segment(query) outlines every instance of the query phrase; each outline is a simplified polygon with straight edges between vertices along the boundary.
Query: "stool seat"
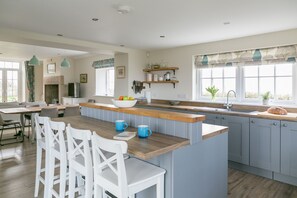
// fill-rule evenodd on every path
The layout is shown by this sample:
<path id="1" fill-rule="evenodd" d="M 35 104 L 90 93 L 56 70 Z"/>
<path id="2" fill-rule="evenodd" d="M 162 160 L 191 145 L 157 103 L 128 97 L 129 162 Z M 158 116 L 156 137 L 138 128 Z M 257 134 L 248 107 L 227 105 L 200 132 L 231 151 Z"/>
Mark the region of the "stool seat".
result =
<path id="1" fill-rule="evenodd" d="M 139 184 L 143 182 L 149 178 L 158 177 L 165 174 L 166 171 L 163 169 L 143 161 L 139 160 L 135 158 L 129 158 L 124 161 L 125 163 L 127 177 L 127 181 L 128 187 L 130 186 L 131 187 Z M 105 168 L 100 175 L 104 178 L 111 182 L 115 185 L 118 185 L 118 178 L 113 172 L 110 168 Z"/>

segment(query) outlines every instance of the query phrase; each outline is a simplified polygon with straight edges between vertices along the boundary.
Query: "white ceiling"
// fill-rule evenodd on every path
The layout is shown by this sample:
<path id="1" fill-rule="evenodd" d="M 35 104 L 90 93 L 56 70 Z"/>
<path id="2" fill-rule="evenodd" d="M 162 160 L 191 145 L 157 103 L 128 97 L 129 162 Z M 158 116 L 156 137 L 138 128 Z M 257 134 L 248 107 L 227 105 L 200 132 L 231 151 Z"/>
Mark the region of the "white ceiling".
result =
<path id="1" fill-rule="evenodd" d="M 63 34 L 64 37 L 95 42 L 110 44 L 118 46 L 121 45 L 131 48 L 150 50 L 174 47 L 209 42 L 278 31 L 297 28 L 297 0 L 178 0 L 69 0 L 0 0 L 0 27 L 16 29 L 25 31 L 51 35 Z M 131 12 L 125 15 L 118 13 L 116 8 L 121 5 L 127 5 L 131 7 Z M 91 21 L 92 18 L 99 18 L 98 22 Z M 224 25 L 225 22 L 231 22 L 227 25 Z M 161 35 L 165 35 L 165 38 L 160 38 Z"/>

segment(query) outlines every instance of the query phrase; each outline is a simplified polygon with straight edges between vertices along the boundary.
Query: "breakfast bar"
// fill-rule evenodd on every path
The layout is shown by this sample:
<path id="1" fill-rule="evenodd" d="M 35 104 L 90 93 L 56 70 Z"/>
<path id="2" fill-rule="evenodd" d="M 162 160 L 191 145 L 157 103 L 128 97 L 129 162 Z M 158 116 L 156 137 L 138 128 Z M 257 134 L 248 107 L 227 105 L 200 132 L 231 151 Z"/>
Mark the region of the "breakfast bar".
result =
<path id="1" fill-rule="evenodd" d="M 114 127 L 115 120 L 125 120 L 129 126 L 128 131 L 136 131 L 137 126 L 143 124 L 148 125 L 154 133 L 146 139 L 135 137 L 127 141 L 128 145 L 128 153 L 133 157 L 141 159 L 165 169 L 165 197 L 169 198 L 192 197 L 227 197 L 227 170 L 228 128 L 219 126 L 201 124 L 206 116 L 200 115 L 170 112 L 155 110 L 136 108 L 119 108 L 112 105 L 96 103 L 81 103 L 81 112 L 82 116 L 76 117 L 63 118 L 64 122 L 69 123 L 74 127 L 84 129 L 89 129 L 106 138 L 112 139 L 117 133 Z M 137 194 L 137 198 L 155 198 L 155 186 Z"/>

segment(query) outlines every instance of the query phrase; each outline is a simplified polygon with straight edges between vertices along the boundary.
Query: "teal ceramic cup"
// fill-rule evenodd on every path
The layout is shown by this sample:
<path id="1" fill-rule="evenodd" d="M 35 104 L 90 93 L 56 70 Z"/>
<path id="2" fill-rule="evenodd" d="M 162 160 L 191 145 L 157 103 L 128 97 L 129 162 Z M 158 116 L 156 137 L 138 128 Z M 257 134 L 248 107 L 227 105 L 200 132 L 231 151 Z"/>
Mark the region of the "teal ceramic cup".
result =
<path id="1" fill-rule="evenodd" d="M 115 123 L 115 127 L 117 132 L 123 132 L 128 126 L 128 124 L 123 120 L 116 120 Z"/>
<path id="2" fill-rule="evenodd" d="M 152 136 L 152 130 L 148 128 L 150 127 L 147 125 L 138 125 L 138 137 L 142 138 L 146 138 L 150 136 L 151 134 Z"/>

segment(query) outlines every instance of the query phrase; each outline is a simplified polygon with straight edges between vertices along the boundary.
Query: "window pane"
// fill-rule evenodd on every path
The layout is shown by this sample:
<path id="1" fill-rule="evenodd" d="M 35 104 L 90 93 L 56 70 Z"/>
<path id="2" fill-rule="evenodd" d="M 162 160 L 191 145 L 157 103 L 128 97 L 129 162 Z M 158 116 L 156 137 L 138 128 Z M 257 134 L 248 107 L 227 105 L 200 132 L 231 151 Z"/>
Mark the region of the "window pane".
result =
<path id="1" fill-rule="evenodd" d="M 210 78 L 211 76 L 211 69 L 202 69 L 200 70 L 201 72 L 201 77 L 204 78 Z"/>
<path id="2" fill-rule="evenodd" d="M 12 68 L 12 62 L 5 62 L 5 68 Z"/>
<path id="3" fill-rule="evenodd" d="M 204 96 L 210 96 L 210 93 L 206 91 L 206 88 L 210 86 L 211 86 L 211 80 L 209 79 L 202 79 L 201 83 L 202 81 L 201 90 L 202 88 L 201 93 L 201 95 Z"/>
<path id="4" fill-rule="evenodd" d="M 17 101 L 18 99 L 18 71 L 7 71 L 7 100 L 8 102 Z"/>
<path id="5" fill-rule="evenodd" d="M 107 95 L 112 96 L 113 96 L 114 92 L 114 69 L 110 69 L 108 70 L 107 71 Z"/>
<path id="6" fill-rule="evenodd" d="M 259 67 L 259 76 L 274 76 L 274 65 L 262 65 L 260 66 Z"/>
<path id="7" fill-rule="evenodd" d="M 276 75 L 279 76 L 292 76 L 292 64 L 280 64 L 276 65 Z"/>
<path id="8" fill-rule="evenodd" d="M 224 97 L 228 96 L 227 95 L 227 92 L 230 90 L 234 90 L 235 92 L 236 88 L 236 79 L 234 78 L 227 78 L 229 79 L 225 79 L 224 82 Z M 230 94 L 230 97 L 234 97 L 234 95 L 232 94 Z"/>
<path id="9" fill-rule="evenodd" d="M 236 67 L 227 67 L 229 68 L 224 68 L 224 77 L 235 77 L 236 75 Z"/>
<path id="10" fill-rule="evenodd" d="M 258 98 L 258 78 L 245 78 L 245 98 Z"/>
<path id="11" fill-rule="evenodd" d="M 223 80 L 221 79 L 213 79 L 213 85 L 220 90 L 218 91 L 216 96 L 218 97 L 222 97 L 223 95 Z"/>
<path id="12" fill-rule="evenodd" d="M 19 69 L 19 63 L 17 62 L 13 62 L 13 68 L 15 69 Z"/>
<path id="13" fill-rule="evenodd" d="M 267 92 L 269 91 L 272 96 L 273 99 L 274 93 L 274 77 L 263 77 L 259 79 L 260 83 L 259 81 L 260 85 L 259 87 L 260 91 L 261 96 L 262 95 Z"/>
<path id="14" fill-rule="evenodd" d="M 213 68 L 212 71 L 212 77 L 214 78 L 218 78 L 216 77 L 222 78 L 223 76 L 223 68 Z"/>
<path id="15" fill-rule="evenodd" d="M 0 68 L 4 68 L 4 62 L 2 61 L 0 61 Z"/>
<path id="16" fill-rule="evenodd" d="M 276 80 L 276 99 L 281 100 L 292 100 L 292 77 L 277 77 Z"/>
<path id="17" fill-rule="evenodd" d="M 244 68 L 244 76 L 247 77 L 254 77 L 258 76 L 258 66 L 247 66 L 245 67 Z"/>

